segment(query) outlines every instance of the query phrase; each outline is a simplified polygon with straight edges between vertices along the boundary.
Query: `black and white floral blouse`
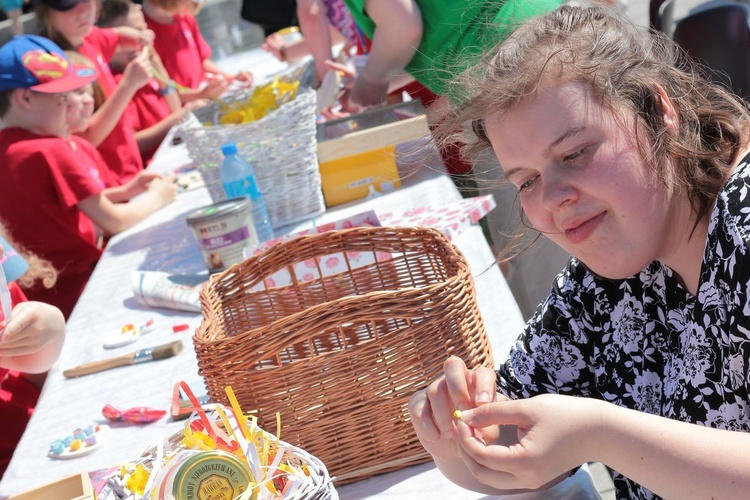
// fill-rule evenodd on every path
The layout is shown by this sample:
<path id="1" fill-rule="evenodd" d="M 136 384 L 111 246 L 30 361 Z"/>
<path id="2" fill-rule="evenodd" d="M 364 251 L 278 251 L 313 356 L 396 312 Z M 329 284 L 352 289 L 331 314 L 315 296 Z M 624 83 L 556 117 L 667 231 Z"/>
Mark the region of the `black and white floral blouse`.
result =
<path id="1" fill-rule="evenodd" d="M 546 392 L 598 398 L 621 406 L 700 425 L 745 432 L 750 430 L 750 237 L 750 167 L 746 156 L 721 193 L 711 216 L 697 296 L 691 296 L 678 282 L 671 269 L 656 261 L 636 276 L 623 280 L 609 280 L 594 276 L 574 258 L 556 280 L 551 294 L 538 309 L 498 372 L 498 389 L 513 398 L 526 398 Z M 653 493 L 621 475 L 613 473 L 618 498 L 657 498 Z"/>

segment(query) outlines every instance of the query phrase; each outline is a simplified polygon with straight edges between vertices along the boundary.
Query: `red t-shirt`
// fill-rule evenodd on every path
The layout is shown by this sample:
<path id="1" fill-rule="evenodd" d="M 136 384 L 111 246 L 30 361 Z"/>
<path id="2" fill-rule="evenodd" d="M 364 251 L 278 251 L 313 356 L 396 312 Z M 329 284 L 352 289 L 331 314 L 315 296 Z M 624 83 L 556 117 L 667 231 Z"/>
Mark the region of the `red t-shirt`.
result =
<path id="1" fill-rule="evenodd" d="M 0 478 L 2 477 L 12 457 L 14 451 L 26 427 L 39 396 L 39 390 L 18 372 L 0 367 L 0 430 Z M 13 306 L 28 300 L 16 283 L 12 282 L 8 284 Z"/>
<path id="2" fill-rule="evenodd" d="M 136 131 L 144 130 L 160 122 L 171 115 L 171 110 L 168 105 L 163 96 L 159 94 L 159 84 L 155 79 L 151 79 L 148 84 L 138 90 L 129 104 L 131 115 L 135 117 L 134 127 Z M 141 153 L 144 165 L 152 158 L 158 147 L 158 145 L 150 151 Z M 122 75 L 116 75 L 118 83 Z"/>
<path id="3" fill-rule="evenodd" d="M 93 222 L 76 207 L 78 203 L 100 192 L 105 184 L 101 171 L 103 164 L 95 149 L 85 140 L 74 136 L 69 140 L 52 136 L 41 136 L 20 128 L 13 127 L 0 130 L 0 179 L 0 213 L 13 240 L 32 253 L 50 261 L 59 274 L 56 285 L 50 290 L 39 285 L 25 291 L 29 299 L 49 303 L 59 308 L 67 319 L 102 253 L 98 246 Z"/>
<path id="4" fill-rule="evenodd" d="M 116 52 L 120 38 L 116 31 L 110 29 L 93 27 L 90 33 L 85 37 L 83 42 L 78 51 L 92 61 L 97 67 L 99 71 L 99 76 L 97 82 L 104 93 L 105 97 L 109 97 L 115 89 L 117 83 L 113 74 L 109 66 L 109 63 Z"/>
<path id="5" fill-rule="evenodd" d="M 163 24 L 155 21 L 143 12 L 148 26 L 155 34 L 154 48 L 159 55 L 170 77 L 179 84 L 193 89 L 199 87 L 204 78 L 203 61 L 209 58 L 212 52 L 210 47 L 201 34 L 194 16 L 188 13 L 175 16 L 172 24 Z"/>
<path id="6" fill-rule="evenodd" d="M 118 185 L 124 184 L 144 168 L 142 160 L 135 136 L 137 118 L 132 110 L 128 107 L 113 130 L 98 147 L 98 149 L 114 179 Z M 99 70 L 99 76 L 97 81 L 106 97 L 110 96 L 116 87 L 117 82 L 109 67 L 109 63 L 117 48 L 119 41 L 119 35 L 113 30 L 94 27 L 90 33 L 85 38 L 83 43 L 79 49 L 80 53 L 93 61 Z"/>

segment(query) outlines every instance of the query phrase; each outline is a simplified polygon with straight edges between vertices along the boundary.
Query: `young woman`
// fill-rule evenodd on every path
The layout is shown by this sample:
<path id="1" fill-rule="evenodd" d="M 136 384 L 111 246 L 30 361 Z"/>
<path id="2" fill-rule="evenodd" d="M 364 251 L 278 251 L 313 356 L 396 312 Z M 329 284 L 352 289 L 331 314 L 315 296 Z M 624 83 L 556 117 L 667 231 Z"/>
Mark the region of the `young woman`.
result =
<path id="1" fill-rule="evenodd" d="M 583 462 L 598 461 L 612 468 L 618 498 L 742 498 L 750 487 L 750 377 L 750 221 L 747 216 L 750 175 L 747 108 L 743 102 L 677 63 L 675 46 L 638 28 L 617 12 L 596 8 L 566 6 L 526 24 L 459 80 L 453 100 L 458 105 L 446 118 L 445 131 L 471 121 L 479 147 L 491 146 L 507 178 L 516 188 L 527 221 L 573 256 L 498 371 L 487 369 L 470 370 L 456 357 L 445 361 L 444 376 L 413 397 L 409 408 L 418 437 L 447 477 L 467 487 L 486 493 L 540 487 L 561 479 Z"/>

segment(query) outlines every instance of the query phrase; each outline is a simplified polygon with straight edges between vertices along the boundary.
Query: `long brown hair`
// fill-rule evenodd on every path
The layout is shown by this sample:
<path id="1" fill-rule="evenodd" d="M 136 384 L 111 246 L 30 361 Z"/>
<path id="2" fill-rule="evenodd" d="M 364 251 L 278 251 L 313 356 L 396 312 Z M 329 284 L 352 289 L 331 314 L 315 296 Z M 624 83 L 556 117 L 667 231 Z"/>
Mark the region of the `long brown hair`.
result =
<path id="1" fill-rule="evenodd" d="M 593 95 L 633 127 L 643 157 L 672 195 L 685 193 L 693 206 L 695 224 L 709 213 L 728 176 L 732 164 L 747 139 L 748 110 L 745 102 L 701 76 L 671 41 L 634 25 L 624 14 L 607 7 L 563 5 L 556 11 L 534 19 L 521 26 L 502 43 L 487 53 L 482 60 L 459 76 L 452 87 L 452 104 L 436 133 L 441 142 L 463 141 L 469 154 L 476 154 L 491 147 L 484 130 L 484 118 L 490 114 L 505 113 L 531 97 L 546 83 L 573 81 L 584 84 Z M 676 111 L 680 129 L 670 133 L 658 102 L 657 85 L 662 87 Z M 463 129 L 464 133 L 457 137 L 454 131 Z M 471 132 L 462 127 L 471 123 Z"/>
<path id="2" fill-rule="evenodd" d="M 0 220 L 0 236 L 4 238 L 26 261 L 29 267 L 28 271 L 17 280 L 18 284 L 24 288 L 31 288 L 39 282 L 45 288 L 52 288 L 56 281 L 58 272 L 49 261 L 41 258 L 35 254 L 28 251 L 19 245 L 10 235 L 5 224 Z"/>

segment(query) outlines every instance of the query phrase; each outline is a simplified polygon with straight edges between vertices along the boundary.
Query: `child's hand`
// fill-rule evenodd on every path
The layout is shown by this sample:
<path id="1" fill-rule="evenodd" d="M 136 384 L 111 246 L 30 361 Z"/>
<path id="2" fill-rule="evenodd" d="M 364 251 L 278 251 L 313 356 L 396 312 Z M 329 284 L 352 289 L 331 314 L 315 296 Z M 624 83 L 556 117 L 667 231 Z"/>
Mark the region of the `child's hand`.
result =
<path id="1" fill-rule="evenodd" d="M 114 28 L 120 36 L 123 42 L 128 45 L 134 45 L 140 48 L 147 46 L 151 47 L 155 38 L 155 33 L 149 29 L 139 29 L 129 26 L 119 26 Z"/>
<path id="2" fill-rule="evenodd" d="M 148 83 L 152 77 L 153 67 L 151 63 L 148 48 L 144 48 L 139 55 L 132 60 L 126 67 L 123 73 L 123 77 L 121 81 L 121 85 L 125 85 L 133 90 L 134 92 Z"/>
<path id="3" fill-rule="evenodd" d="M 161 206 L 165 206 L 174 201 L 178 191 L 178 187 L 175 181 L 177 177 L 173 175 L 166 178 L 160 178 L 152 180 L 148 185 L 147 191 L 149 195 L 154 196 Z"/>
<path id="4" fill-rule="evenodd" d="M 266 37 L 265 41 L 260 48 L 270 53 L 280 61 L 285 63 L 286 57 L 282 49 L 285 48 L 285 42 L 282 35 L 276 32 Z"/>
<path id="5" fill-rule="evenodd" d="M 203 98 L 215 99 L 221 96 L 225 92 L 229 85 L 229 81 L 222 75 L 210 73 L 206 73 L 206 80 L 207 84 L 200 93 L 200 97 Z"/>
<path id="6" fill-rule="evenodd" d="M 60 310 L 53 306 L 39 302 L 23 302 L 13 308 L 10 321 L 0 323 L 0 358 L 24 356 L 37 353 L 53 341 L 60 340 L 65 334 L 65 320 Z"/>
<path id="7" fill-rule="evenodd" d="M 242 82 L 247 86 L 251 86 L 254 80 L 254 76 L 251 72 L 247 71 L 239 71 L 233 78 L 234 80 Z"/>
<path id="8" fill-rule="evenodd" d="M 141 170 L 123 186 L 127 197 L 129 199 L 147 190 L 149 184 L 156 179 L 161 179 L 163 175 L 146 170 Z"/>
<path id="9" fill-rule="evenodd" d="M 207 99 L 198 99 L 189 102 L 184 105 L 184 109 L 189 112 L 191 112 L 201 108 L 211 103 L 211 100 Z"/>
<path id="10" fill-rule="evenodd" d="M 417 435 L 424 448 L 435 458 L 449 461 L 461 459 L 455 415 L 455 410 L 468 410 L 495 400 L 495 372 L 487 367 L 469 371 L 460 358 L 450 357 L 444 364 L 444 375 L 425 389 L 416 393 L 411 399 L 409 405 L 409 412 Z M 495 426 L 476 430 L 477 436 L 487 442 L 496 442 L 499 436 L 499 428 Z"/>

